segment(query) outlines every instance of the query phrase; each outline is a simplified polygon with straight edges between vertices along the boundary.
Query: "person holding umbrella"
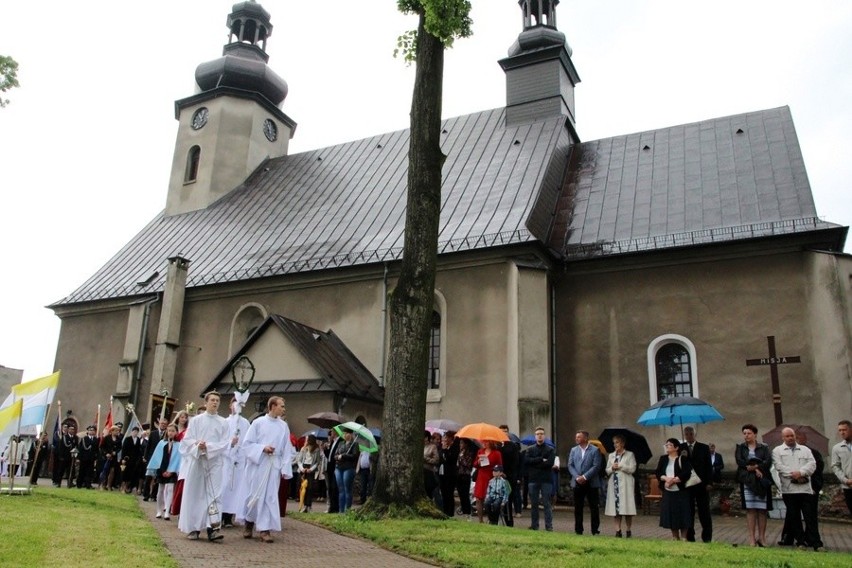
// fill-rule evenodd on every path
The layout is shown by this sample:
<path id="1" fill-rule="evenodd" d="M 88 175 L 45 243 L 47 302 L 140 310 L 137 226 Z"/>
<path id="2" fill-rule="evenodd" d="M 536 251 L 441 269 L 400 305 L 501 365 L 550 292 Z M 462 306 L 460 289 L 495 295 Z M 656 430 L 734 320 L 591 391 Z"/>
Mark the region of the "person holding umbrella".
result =
<path id="1" fill-rule="evenodd" d="M 615 537 L 622 538 L 622 517 L 625 517 L 626 529 L 626 537 L 630 538 L 632 534 L 631 530 L 632 518 L 636 515 L 635 482 L 633 474 L 637 467 L 636 459 L 633 453 L 626 449 L 624 435 L 617 434 L 613 437 L 614 451 L 609 454 L 607 459 L 606 472 L 609 476 L 607 496 L 605 508 L 605 515 L 614 517 L 616 530 Z"/>
<path id="2" fill-rule="evenodd" d="M 484 507 L 483 503 L 486 496 L 487 488 L 489 482 L 493 477 L 493 472 L 494 466 L 498 465 L 503 466 L 501 452 L 497 448 L 497 444 L 490 440 L 483 440 L 483 446 L 478 452 L 474 464 L 477 470 L 474 491 L 474 496 L 476 500 L 476 505 L 477 515 L 480 523 L 484 523 Z"/>
<path id="3" fill-rule="evenodd" d="M 354 438 L 353 433 L 349 430 L 343 430 L 343 442 L 338 445 L 335 460 L 335 477 L 338 490 L 338 513 L 344 513 L 351 507 L 353 498 L 352 492 L 354 483 L 355 469 L 360 451 L 359 447 Z"/>

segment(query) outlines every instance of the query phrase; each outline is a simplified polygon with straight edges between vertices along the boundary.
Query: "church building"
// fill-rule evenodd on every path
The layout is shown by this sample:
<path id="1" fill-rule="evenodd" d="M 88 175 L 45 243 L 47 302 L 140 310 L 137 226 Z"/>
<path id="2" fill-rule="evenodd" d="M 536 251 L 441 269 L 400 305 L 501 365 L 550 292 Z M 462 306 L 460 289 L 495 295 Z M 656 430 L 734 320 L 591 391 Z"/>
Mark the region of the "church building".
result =
<path id="1" fill-rule="evenodd" d="M 429 375 L 422 378 L 428 390 L 427 417 L 508 425 L 520 435 L 544 425 L 565 454 L 579 428 L 596 435 L 606 426 L 628 426 L 646 433 L 655 448 L 676 431 L 635 425 L 642 411 L 662 398 L 689 394 L 710 402 L 727 420 L 700 427 L 701 437 L 725 448 L 740 440 L 740 425 L 749 421 L 768 431 L 779 421 L 807 423 L 830 434 L 852 406 L 851 257 L 842 253 L 848 228 L 819 219 L 789 108 L 774 108 L 583 142 L 573 99 L 581 79 L 556 14 L 559 0 L 520 0 L 520 33 L 499 63 L 506 75 L 506 106 L 443 120 L 441 135 L 445 162 Z M 200 405 L 200 393 L 212 388 L 226 394 L 251 380 L 249 414 L 262 412 L 269 394 L 285 395 L 292 431 L 305 431 L 309 414 L 333 410 L 380 428 L 389 336 L 388 296 L 395 284 L 403 247 L 409 131 L 403 130 L 291 155 L 287 143 L 297 132 L 297 121 L 286 114 L 287 83 L 269 65 L 266 47 L 273 30 L 270 15 L 259 3 L 236 3 L 226 20 L 230 35 L 221 57 L 197 66 L 195 92 L 175 102 L 178 135 L 163 210 L 92 277 L 50 307 L 62 321 L 55 366 L 64 374 L 58 397 L 72 409 L 113 395 L 115 415 L 131 402 L 144 422 L 159 395 Z"/>

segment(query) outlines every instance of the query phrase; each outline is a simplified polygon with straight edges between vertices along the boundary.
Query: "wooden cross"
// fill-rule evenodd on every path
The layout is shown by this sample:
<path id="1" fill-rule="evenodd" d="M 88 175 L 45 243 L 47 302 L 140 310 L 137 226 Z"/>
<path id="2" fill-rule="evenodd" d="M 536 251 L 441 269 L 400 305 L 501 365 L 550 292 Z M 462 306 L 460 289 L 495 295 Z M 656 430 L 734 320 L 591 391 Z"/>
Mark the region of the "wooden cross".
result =
<path id="1" fill-rule="evenodd" d="M 775 336 L 767 336 L 768 344 L 769 358 L 749 359 L 746 360 L 746 366 L 764 366 L 768 365 L 770 368 L 774 410 L 776 426 L 780 426 L 783 422 L 782 415 L 780 389 L 778 373 L 778 365 L 797 363 L 801 362 L 800 356 L 777 356 L 775 344 Z"/>

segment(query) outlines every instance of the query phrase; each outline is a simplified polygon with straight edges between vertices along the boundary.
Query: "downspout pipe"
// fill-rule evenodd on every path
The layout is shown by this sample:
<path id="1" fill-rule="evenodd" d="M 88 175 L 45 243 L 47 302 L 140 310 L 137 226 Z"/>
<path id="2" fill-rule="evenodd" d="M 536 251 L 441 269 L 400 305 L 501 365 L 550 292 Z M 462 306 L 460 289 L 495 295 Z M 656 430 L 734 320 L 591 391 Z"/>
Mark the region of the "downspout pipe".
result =
<path id="1" fill-rule="evenodd" d="M 381 330 L 381 354 L 379 384 L 384 387 L 386 369 L 387 351 L 387 323 L 388 319 L 387 315 L 388 305 L 388 263 L 385 261 L 384 266 L 382 286 L 382 308 L 381 313 L 382 317 Z"/>
<path id="2" fill-rule="evenodd" d="M 551 280 L 549 287 L 550 291 L 550 341 L 551 363 L 551 413 L 552 421 L 550 430 L 556 443 L 556 426 L 558 423 L 558 406 L 556 398 L 557 360 L 556 349 L 557 345 L 556 338 L 556 298 L 555 285 L 552 279 L 552 272 L 549 271 L 549 276 Z"/>

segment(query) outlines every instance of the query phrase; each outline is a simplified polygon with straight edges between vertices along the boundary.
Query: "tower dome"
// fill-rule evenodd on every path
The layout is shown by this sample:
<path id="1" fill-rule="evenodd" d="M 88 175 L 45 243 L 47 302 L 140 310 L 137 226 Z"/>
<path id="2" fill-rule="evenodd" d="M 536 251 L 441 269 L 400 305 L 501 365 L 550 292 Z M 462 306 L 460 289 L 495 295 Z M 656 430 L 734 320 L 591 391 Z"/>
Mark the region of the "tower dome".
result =
<path id="1" fill-rule="evenodd" d="M 246 1 L 234 5 L 226 21 L 229 31 L 229 40 L 223 49 L 223 56 L 215 60 L 203 63 L 196 68 L 195 79 L 200 92 L 210 91 L 218 87 L 229 87 L 261 94 L 276 106 L 280 106 L 286 97 L 288 90 L 287 83 L 267 65 L 269 57 L 265 50 L 266 42 L 272 31 L 269 13 L 259 4 L 253 1 Z"/>

